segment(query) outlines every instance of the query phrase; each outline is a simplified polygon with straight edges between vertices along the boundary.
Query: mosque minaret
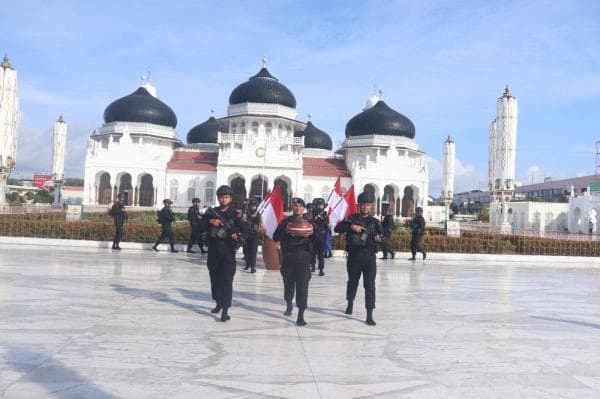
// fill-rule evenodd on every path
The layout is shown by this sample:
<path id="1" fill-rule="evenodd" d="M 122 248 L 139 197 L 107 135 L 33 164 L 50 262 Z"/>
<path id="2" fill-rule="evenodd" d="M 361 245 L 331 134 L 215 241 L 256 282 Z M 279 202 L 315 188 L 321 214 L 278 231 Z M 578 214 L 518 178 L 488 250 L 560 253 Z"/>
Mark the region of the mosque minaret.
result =
<path id="1" fill-rule="evenodd" d="M 7 56 L 5 56 L 0 64 L 0 206 L 4 206 L 7 203 L 5 198 L 7 181 L 15 166 L 16 160 L 17 129 L 19 118 L 19 102 L 17 94 L 17 72 L 11 65 Z"/>

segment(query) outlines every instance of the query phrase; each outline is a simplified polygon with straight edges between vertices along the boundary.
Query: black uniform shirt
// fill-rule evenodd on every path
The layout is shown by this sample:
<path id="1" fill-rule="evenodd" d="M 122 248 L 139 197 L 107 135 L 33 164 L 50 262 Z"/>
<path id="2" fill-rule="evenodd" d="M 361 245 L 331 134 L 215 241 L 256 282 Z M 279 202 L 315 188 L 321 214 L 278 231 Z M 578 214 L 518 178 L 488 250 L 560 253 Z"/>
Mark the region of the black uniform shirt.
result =
<path id="1" fill-rule="evenodd" d="M 376 243 L 374 240 L 377 235 L 383 236 L 383 230 L 380 222 L 375 218 L 369 215 L 370 216 L 363 217 L 359 212 L 346 218 L 335 227 L 334 231 L 337 233 L 346 234 L 347 248 L 348 252 L 353 253 L 363 253 L 376 254 Z M 364 245 L 354 245 L 353 242 L 355 242 L 362 233 L 357 233 L 353 231 L 351 227 L 354 224 L 359 224 L 366 228 L 367 238 Z"/>
<path id="2" fill-rule="evenodd" d="M 127 217 L 125 210 L 124 212 L 125 205 L 121 203 L 117 202 L 112 206 L 111 211 L 111 215 L 114 219 L 114 223 L 122 224 L 123 222 Z"/>
<path id="3" fill-rule="evenodd" d="M 424 217 L 421 215 L 415 215 L 412 221 L 411 222 L 411 227 L 413 234 L 419 235 L 423 235 L 425 231 L 425 227 L 426 223 Z"/>

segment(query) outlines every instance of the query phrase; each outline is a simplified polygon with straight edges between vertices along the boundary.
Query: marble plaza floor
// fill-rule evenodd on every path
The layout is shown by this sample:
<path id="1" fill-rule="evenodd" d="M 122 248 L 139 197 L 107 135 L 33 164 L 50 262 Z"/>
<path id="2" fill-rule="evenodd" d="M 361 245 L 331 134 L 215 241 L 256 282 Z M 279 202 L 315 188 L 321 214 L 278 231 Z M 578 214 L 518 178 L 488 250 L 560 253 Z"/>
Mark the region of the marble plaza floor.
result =
<path id="1" fill-rule="evenodd" d="M 131 250 L 115 253 L 108 250 L 0 245 L 0 398 L 439 398 L 600 398 L 600 268 L 570 267 L 532 261 L 512 266 L 503 261 L 436 260 L 433 253 L 430 260 L 411 263 L 403 259 L 378 263 L 376 327 L 365 326 L 362 287 L 352 316 L 344 316 L 345 258 L 328 260 L 326 277 L 312 276 L 306 327 L 296 327 L 294 317 L 283 317 L 282 282 L 278 272 L 259 269 L 256 275 L 238 271 L 234 284 L 234 304 L 231 322 L 221 323 L 209 311 L 212 306 L 205 257 Z"/>

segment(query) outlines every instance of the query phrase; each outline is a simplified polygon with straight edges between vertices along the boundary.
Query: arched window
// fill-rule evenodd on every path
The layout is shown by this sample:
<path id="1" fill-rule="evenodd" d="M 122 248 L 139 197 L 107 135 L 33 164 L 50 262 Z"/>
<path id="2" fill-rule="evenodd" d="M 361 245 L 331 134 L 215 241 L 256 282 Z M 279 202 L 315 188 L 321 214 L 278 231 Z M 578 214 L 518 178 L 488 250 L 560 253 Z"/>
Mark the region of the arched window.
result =
<path id="1" fill-rule="evenodd" d="M 172 179 L 170 183 L 170 198 L 173 202 L 177 202 L 178 188 L 178 182 L 176 179 Z"/>
<path id="2" fill-rule="evenodd" d="M 312 201 L 313 197 L 313 191 L 312 186 L 308 185 L 304 187 L 304 200 L 307 202 Z"/>
<path id="3" fill-rule="evenodd" d="M 190 180 L 190 181 L 188 184 L 187 197 L 188 201 L 191 201 L 195 196 L 196 198 L 196 191 L 195 182 L 194 180 Z"/>
<path id="4" fill-rule="evenodd" d="M 258 134 L 258 130 L 259 126 L 258 122 L 252 122 L 252 133 L 257 134 Z"/>
<path id="5" fill-rule="evenodd" d="M 237 125 L 236 123 L 232 123 L 231 126 L 231 132 L 232 134 L 236 134 L 237 132 Z"/>
<path id="6" fill-rule="evenodd" d="M 205 184 L 205 201 L 204 201 L 206 206 L 212 206 L 214 203 L 215 192 L 214 191 L 214 182 L 210 181 Z"/>
<path id="7" fill-rule="evenodd" d="M 265 124 L 265 128 L 267 136 L 270 136 L 272 132 L 272 124 L 269 122 L 268 122 Z"/>
<path id="8" fill-rule="evenodd" d="M 240 132 L 241 134 L 245 134 L 246 132 L 246 124 L 245 122 L 241 122 L 240 125 Z"/>
<path id="9" fill-rule="evenodd" d="M 326 201 L 331 191 L 331 189 L 327 186 L 323 186 L 321 192 L 321 198 L 324 198 Z"/>

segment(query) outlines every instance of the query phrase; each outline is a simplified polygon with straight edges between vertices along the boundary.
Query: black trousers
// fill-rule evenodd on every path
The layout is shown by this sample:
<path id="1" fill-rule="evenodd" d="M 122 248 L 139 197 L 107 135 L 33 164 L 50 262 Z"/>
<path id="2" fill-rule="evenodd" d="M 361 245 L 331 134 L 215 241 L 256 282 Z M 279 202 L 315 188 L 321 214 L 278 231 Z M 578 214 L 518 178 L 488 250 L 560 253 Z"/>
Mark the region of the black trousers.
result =
<path id="1" fill-rule="evenodd" d="M 192 249 L 193 245 L 197 243 L 201 250 L 203 250 L 204 242 L 201 231 L 200 226 L 198 223 L 190 223 L 190 237 L 188 241 L 187 248 L 188 250 Z"/>
<path id="2" fill-rule="evenodd" d="M 258 245 L 258 236 L 254 236 L 250 235 L 246 240 L 243 248 L 246 265 L 248 267 L 253 268 L 256 266 L 256 262 Z"/>
<path id="3" fill-rule="evenodd" d="M 316 265 L 318 260 L 318 269 L 323 271 L 324 267 L 325 244 L 325 239 L 321 240 L 316 238 L 313 242 L 313 248 L 311 262 L 312 266 Z"/>
<path id="4" fill-rule="evenodd" d="M 414 257 L 416 256 L 417 252 L 424 252 L 421 243 L 422 235 L 420 234 L 413 234 L 412 233 L 410 246 L 412 255 Z"/>
<path id="5" fill-rule="evenodd" d="M 310 268 L 311 254 L 309 251 L 295 251 L 284 255 L 280 272 L 283 278 L 284 288 L 284 299 L 287 303 L 291 302 L 295 293 L 296 297 L 296 306 L 301 310 L 305 310 L 307 307 L 308 289 L 311 276 Z"/>
<path id="6" fill-rule="evenodd" d="M 390 240 L 392 234 L 391 230 L 390 232 L 384 232 L 384 239 L 388 241 Z M 384 246 L 382 246 L 383 256 L 385 258 L 389 257 L 388 256 L 389 253 L 390 255 L 390 256 L 394 253 L 386 251 Z"/>
<path id="7" fill-rule="evenodd" d="M 225 241 L 215 239 L 211 239 L 209 242 L 207 261 L 211 286 L 211 292 L 213 300 L 219 305 L 223 307 L 231 307 L 233 290 L 233 280 L 236 270 L 235 249 Z"/>
<path id="8" fill-rule="evenodd" d="M 172 250 L 174 247 L 174 235 L 172 229 L 171 224 L 162 224 L 161 227 L 161 232 L 156 241 L 155 246 L 159 246 L 157 245 L 160 244 L 162 240 L 167 239 L 169 240 L 169 243 Z"/>
<path id="9" fill-rule="evenodd" d="M 124 222 L 120 221 L 121 222 L 115 221 L 115 232 L 113 240 L 113 247 L 117 246 L 118 247 L 121 240 L 122 240 L 123 234 L 123 223 Z"/>
<path id="10" fill-rule="evenodd" d="M 376 268 L 376 256 L 374 252 L 366 253 L 368 252 L 354 253 L 351 252 L 348 257 L 347 262 L 347 269 L 348 277 L 346 293 L 346 299 L 349 301 L 354 301 L 356 294 L 361 274 L 363 278 L 363 284 L 365 291 L 365 305 L 366 309 L 375 309 L 375 304 L 376 294 L 375 281 L 377 269 Z"/>

